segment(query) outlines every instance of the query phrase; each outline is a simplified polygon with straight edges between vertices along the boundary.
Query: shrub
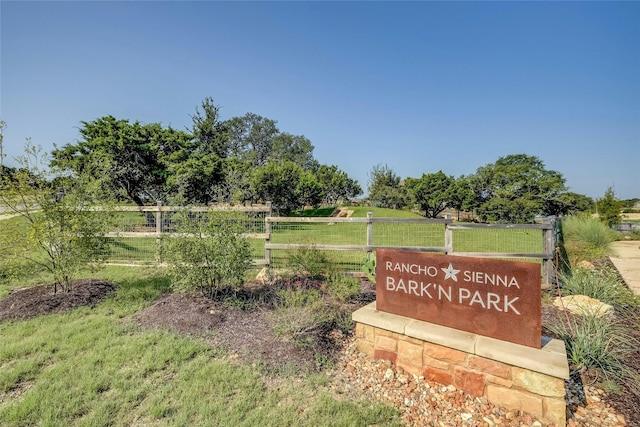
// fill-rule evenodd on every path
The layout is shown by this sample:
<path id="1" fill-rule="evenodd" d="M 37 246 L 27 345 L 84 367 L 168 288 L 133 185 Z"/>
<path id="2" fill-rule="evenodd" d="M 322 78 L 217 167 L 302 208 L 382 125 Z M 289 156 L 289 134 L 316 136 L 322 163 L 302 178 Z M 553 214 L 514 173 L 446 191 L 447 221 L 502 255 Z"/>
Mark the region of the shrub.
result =
<path id="1" fill-rule="evenodd" d="M 321 277 L 331 269 L 332 262 L 326 253 L 314 247 L 314 245 L 306 245 L 288 252 L 289 264 L 295 273 L 308 275 L 311 277 Z"/>
<path id="2" fill-rule="evenodd" d="M 332 320 L 332 310 L 326 306 L 319 291 L 300 288 L 286 289 L 279 291 L 275 310 L 271 317 L 272 326 L 276 335 L 287 337 L 297 343 L 302 349 L 314 348 L 318 342 L 321 333 Z"/>
<path id="3" fill-rule="evenodd" d="M 10 231 L 3 235 L 0 249 L 6 250 L 11 254 L 9 264 L 17 267 L 21 263 L 14 258 L 20 258 L 38 266 L 52 274 L 54 281 L 54 293 L 60 288 L 64 291 L 70 291 L 72 282 L 84 268 L 98 266 L 108 254 L 110 240 L 105 237 L 113 214 L 108 208 L 97 213 L 92 207 L 100 201 L 101 188 L 99 181 L 89 181 L 60 176 L 51 181 L 47 181 L 56 172 L 46 167 L 45 156 L 41 149 L 27 142 L 25 149 L 25 155 L 17 159 L 21 167 L 14 174 L 0 175 L 0 202 L 12 212 L 20 216 L 22 220 L 19 225 L 14 223 L 21 232 L 15 233 Z M 10 269 L 1 274 L 11 274 Z"/>
<path id="4" fill-rule="evenodd" d="M 343 273 L 336 271 L 332 271 L 324 284 L 324 290 L 331 296 L 341 302 L 349 301 L 352 297 L 357 296 L 360 292 L 360 280 L 355 277 L 347 276 Z"/>
<path id="5" fill-rule="evenodd" d="M 601 221 L 609 227 L 619 223 L 621 219 L 621 214 L 623 203 L 615 198 L 615 193 L 612 187 L 609 187 L 605 192 L 604 197 L 597 201 L 596 204 L 598 211 L 598 215 Z"/>
<path id="6" fill-rule="evenodd" d="M 172 219 L 176 227 L 176 232 L 165 237 L 163 243 L 163 256 L 170 266 L 175 288 L 183 290 L 201 290 L 205 296 L 213 298 L 222 290 L 228 288 L 236 289 L 243 283 L 245 274 L 251 263 L 250 242 L 240 234 L 244 231 L 242 214 L 234 212 L 211 211 L 201 215 L 195 215 L 188 212 L 179 212 Z"/>

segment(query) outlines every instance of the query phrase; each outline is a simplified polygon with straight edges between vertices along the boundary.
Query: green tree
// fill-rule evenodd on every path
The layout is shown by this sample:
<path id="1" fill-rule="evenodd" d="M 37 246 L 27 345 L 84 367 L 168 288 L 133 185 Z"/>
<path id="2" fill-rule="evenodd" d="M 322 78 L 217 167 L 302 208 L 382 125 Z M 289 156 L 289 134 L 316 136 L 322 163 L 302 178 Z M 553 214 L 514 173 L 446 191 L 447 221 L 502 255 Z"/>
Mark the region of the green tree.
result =
<path id="1" fill-rule="evenodd" d="M 396 175 L 394 171 L 386 165 L 376 164 L 369 173 L 369 184 L 368 188 L 369 194 L 368 199 L 372 206 L 396 209 L 400 209 L 406 206 L 409 198 L 405 189 L 402 185 L 400 177 Z"/>
<path id="2" fill-rule="evenodd" d="M 229 141 L 230 155 L 237 157 L 240 161 L 246 161 L 250 163 L 254 166 L 264 166 L 267 162 L 269 156 L 272 151 L 275 137 L 280 133 L 276 125 L 276 121 L 263 117 L 253 113 L 248 113 L 241 117 L 235 117 L 229 120 L 225 124 L 229 133 Z"/>
<path id="3" fill-rule="evenodd" d="M 296 163 L 292 162 L 285 162 L 281 163 L 269 162 L 264 166 L 254 169 L 252 176 L 252 187 L 256 195 L 263 201 L 271 201 L 274 210 L 287 214 L 302 205 L 298 188 L 303 171 L 302 167 Z"/>
<path id="4" fill-rule="evenodd" d="M 313 173 L 304 170 L 301 174 L 296 190 L 296 194 L 302 210 L 307 205 L 317 207 L 322 200 L 322 189 L 316 177 Z"/>
<path id="5" fill-rule="evenodd" d="M 478 214 L 485 220 L 501 222 L 532 222 L 536 214 L 544 214 L 545 201 L 559 197 L 566 190 L 564 179 L 560 173 L 545 169 L 544 164 L 538 157 L 521 154 L 516 154 L 499 158 L 496 162 L 479 168 L 476 173 L 471 179 L 475 194 Z"/>
<path id="6" fill-rule="evenodd" d="M 290 161 L 298 164 L 307 171 L 314 172 L 318 169 L 319 164 L 313 156 L 313 152 L 314 148 L 310 140 L 303 136 L 288 134 L 290 133 L 280 133 L 274 137 L 271 151 L 266 157 L 267 161 L 281 162 Z"/>
<path id="7" fill-rule="evenodd" d="M 468 177 L 460 176 L 453 184 L 449 189 L 448 200 L 449 198 L 449 206 L 457 211 L 457 220 L 460 220 L 460 211 L 469 211 L 473 209 L 473 204 L 475 199 L 472 185 Z"/>
<path id="8" fill-rule="evenodd" d="M 251 175 L 253 168 L 249 162 L 243 162 L 234 157 L 226 159 L 224 166 L 225 168 L 225 180 L 223 189 L 226 202 L 227 201 L 239 202 L 243 203 L 256 201 L 258 197 L 255 193 L 251 183 L 252 182 Z"/>
<path id="9" fill-rule="evenodd" d="M 585 195 L 572 192 L 566 192 L 558 195 L 554 198 L 549 198 L 544 201 L 543 212 L 546 215 L 561 216 L 574 215 L 583 212 L 588 212 L 592 210 L 595 204 L 592 198 Z"/>
<path id="10" fill-rule="evenodd" d="M 29 140 L 25 146 L 25 155 L 17 158 L 20 167 L 12 177 L 4 176 L 0 177 L 4 191 L 0 194 L 0 201 L 13 212 L 21 216 L 28 230 L 11 243 L 16 257 L 21 257 L 44 268 L 52 274 L 54 279 L 54 293 L 59 289 L 69 291 L 75 278 L 81 270 L 89 266 L 97 266 L 108 255 L 109 241 L 105 236 L 110 223 L 111 215 L 109 210 L 97 212 L 92 207 L 99 201 L 104 202 L 99 181 L 75 179 L 59 175 L 55 181 L 58 185 L 52 186 L 48 179 L 56 172 L 47 168 L 41 148 L 32 145 Z"/>
<path id="11" fill-rule="evenodd" d="M 192 153 L 182 161 L 175 162 L 170 165 L 168 171 L 167 185 L 171 190 L 170 194 L 180 203 L 193 204 L 208 204 L 215 201 L 226 201 L 226 195 L 223 189 L 226 188 L 225 183 L 225 161 L 215 154 L 206 154 L 199 151 Z"/>
<path id="12" fill-rule="evenodd" d="M 225 158 L 228 156 L 230 147 L 229 133 L 227 124 L 219 120 L 219 106 L 215 105 L 212 97 L 207 97 L 201 102 L 202 113 L 198 108 L 192 118 L 192 134 L 196 151 L 209 155 L 214 155 L 220 158 Z"/>
<path id="13" fill-rule="evenodd" d="M 99 180 L 119 198 L 131 200 L 139 206 L 165 199 L 168 191 L 167 180 L 170 173 L 169 164 L 173 155 L 188 146 L 191 139 L 191 135 L 169 128 L 164 128 L 159 124 L 142 124 L 138 122 L 131 123 L 127 120 L 118 120 L 111 116 L 106 116 L 90 122 L 83 122 L 80 130 L 81 138 L 76 144 L 68 144 L 54 150 L 52 165 L 80 177 Z"/>
<path id="14" fill-rule="evenodd" d="M 182 290 L 199 290 L 206 296 L 213 298 L 221 291 L 228 288 L 236 289 L 243 283 L 245 274 L 251 263 L 251 255 L 249 242 L 244 236 L 243 216 L 236 212 L 212 211 L 202 214 L 194 214 L 186 211 L 175 214 L 171 221 L 176 225 L 177 233 L 170 233 L 163 241 L 163 255 L 170 267 L 175 287 Z"/>
<path id="15" fill-rule="evenodd" d="M 322 202 L 327 205 L 332 205 L 336 203 L 340 200 L 348 201 L 362 194 L 362 190 L 359 184 L 354 180 L 348 177 L 347 173 L 342 171 L 335 165 L 321 165 L 316 172 L 317 180 L 322 190 L 323 197 Z"/>
<path id="16" fill-rule="evenodd" d="M 451 188 L 455 182 L 454 178 L 445 174 L 441 170 L 436 173 L 424 174 L 418 179 L 408 177 L 405 181 L 405 186 L 412 197 L 418 209 L 425 212 L 425 216 L 429 218 L 435 218 L 450 205 Z"/>
<path id="17" fill-rule="evenodd" d="M 615 197 L 615 193 L 613 187 L 608 187 L 603 198 L 599 199 L 596 204 L 599 219 L 610 227 L 619 223 L 620 223 L 621 219 L 622 203 Z"/>

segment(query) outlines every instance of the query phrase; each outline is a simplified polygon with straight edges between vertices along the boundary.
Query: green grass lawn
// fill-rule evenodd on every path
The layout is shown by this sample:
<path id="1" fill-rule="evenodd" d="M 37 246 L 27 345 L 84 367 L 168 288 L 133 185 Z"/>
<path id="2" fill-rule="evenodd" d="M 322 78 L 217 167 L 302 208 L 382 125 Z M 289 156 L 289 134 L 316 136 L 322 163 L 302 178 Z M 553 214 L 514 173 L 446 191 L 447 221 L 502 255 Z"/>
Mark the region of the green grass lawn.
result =
<path id="1" fill-rule="evenodd" d="M 45 315 L 31 320 L 0 323 L 0 426 L 42 425 L 53 426 L 148 425 L 335 426 L 399 425 L 397 412 L 388 406 L 338 400 L 331 396 L 326 387 L 329 378 L 318 374 L 295 378 L 277 377 L 278 387 L 266 388 L 256 367 L 232 364 L 224 359 L 224 349 L 212 349 L 196 337 L 183 337 L 167 332 L 141 330 L 131 316 L 153 302 L 160 294 L 169 290 L 169 280 L 154 269 L 109 267 L 96 275 L 117 282 L 119 286 L 115 294 L 94 308 L 83 308 L 60 314 Z"/>

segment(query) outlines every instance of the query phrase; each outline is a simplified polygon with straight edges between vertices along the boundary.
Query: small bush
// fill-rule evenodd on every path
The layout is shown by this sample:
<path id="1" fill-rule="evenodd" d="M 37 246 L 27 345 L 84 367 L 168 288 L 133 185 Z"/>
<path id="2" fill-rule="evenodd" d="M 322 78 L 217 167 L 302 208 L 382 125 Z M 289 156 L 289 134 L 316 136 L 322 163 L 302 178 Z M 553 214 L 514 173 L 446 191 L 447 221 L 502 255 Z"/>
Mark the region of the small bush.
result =
<path id="1" fill-rule="evenodd" d="M 297 288 L 295 289 L 285 289 L 278 292 L 278 299 L 275 310 L 271 317 L 272 326 L 276 334 L 291 339 L 304 349 L 312 348 L 317 344 L 320 333 L 326 329 L 327 324 L 331 323 L 333 316 L 332 310 L 327 307 L 322 299 L 319 291 Z"/>
<path id="2" fill-rule="evenodd" d="M 247 239 L 240 234 L 244 231 L 241 214 L 234 212 L 211 211 L 204 215 L 195 216 L 187 212 L 180 212 L 173 217 L 177 232 L 167 236 L 163 243 L 163 254 L 169 265 L 174 282 L 174 287 L 181 290 L 201 290 L 204 295 L 213 298 L 222 290 L 238 288 L 244 281 L 245 274 L 251 263 L 250 247 Z"/>
<path id="3" fill-rule="evenodd" d="M 288 252 L 289 264 L 295 273 L 307 275 L 311 277 L 321 277 L 331 269 L 332 262 L 326 253 L 317 249 L 312 245 L 306 245 L 302 247 Z"/>
<path id="4" fill-rule="evenodd" d="M 341 302 L 346 302 L 360 293 L 360 279 L 346 275 L 337 271 L 333 271 L 324 284 L 324 290 L 331 296 Z"/>

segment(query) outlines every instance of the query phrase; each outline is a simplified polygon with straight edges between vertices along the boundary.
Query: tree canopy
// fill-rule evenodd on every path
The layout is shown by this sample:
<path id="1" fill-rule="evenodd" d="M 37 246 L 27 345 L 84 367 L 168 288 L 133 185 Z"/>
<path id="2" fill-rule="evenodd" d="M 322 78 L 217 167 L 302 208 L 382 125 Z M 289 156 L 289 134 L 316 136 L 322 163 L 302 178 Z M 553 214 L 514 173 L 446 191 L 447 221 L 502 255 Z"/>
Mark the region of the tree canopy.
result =
<path id="1" fill-rule="evenodd" d="M 350 201 L 363 193 L 360 185 L 336 166 L 320 164 L 313 155 L 314 146 L 307 137 L 280 131 L 275 120 L 251 113 L 222 121 L 219 108 L 209 96 L 196 108 L 190 129 L 178 130 L 155 123 L 146 124 L 107 116 L 81 123 L 79 140 L 54 149 L 51 165 L 77 177 L 86 176 L 99 181 L 118 200 L 129 200 L 139 205 L 150 204 L 158 201 L 191 204 L 207 204 L 219 202 L 272 202 L 274 209 L 285 212 L 305 206 L 331 205 L 343 201 Z M 448 208 L 472 211 L 482 220 L 496 222 L 531 222 L 536 215 L 563 215 L 589 209 L 594 201 L 585 196 L 568 192 L 562 174 L 548 169 L 538 157 L 525 154 L 511 154 L 478 168 L 474 174 L 455 178 L 442 172 L 425 173 L 419 178 L 408 177 L 404 180 L 385 164 L 374 165 L 369 175 L 367 202 L 374 206 L 398 209 L 416 208 L 428 217 L 436 217 Z"/>
<path id="2" fill-rule="evenodd" d="M 541 160 L 537 157 L 524 154 L 516 154 L 499 158 L 496 162 L 479 168 L 471 179 L 475 194 L 477 211 L 481 218 L 499 222 L 531 222 L 536 215 L 548 215 L 555 214 L 544 209 L 554 206 L 547 201 L 558 199 L 559 195 L 566 191 L 565 180 L 559 172 L 547 170 Z"/>
<path id="3" fill-rule="evenodd" d="M 76 176 L 84 175 L 100 180 L 116 199 L 134 201 L 138 206 L 159 201 L 192 204 L 206 204 L 218 202 L 243 202 L 272 201 L 275 208 L 286 212 L 302 206 L 336 202 L 341 199 L 348 200 L 362 193 L 360 186 L 335 166 L 321 165 L 313 156 L 314 146 L 307 137 L 279 131 L 276 121 L 251 113 L 225 120 L 220 120 L 220 110 L 211 98 L 205 98 L 192 117 L 191 130 L 180 131 L 157 123 L 145 124 L 107 116 L 91 121 L 82 121 L 79 141 L 55 148 L 52 154 L 52 165 Z"/>
<path id="4" fill-rule="evenodd" d="M 424 174 L 419 179 L 407 178 L 405 184 L 412 196 L 417 208 L 425 213 L 425 216 L 429 218 L 435 218 L 452 204 L 453 187 L 455 183 L 454 178 L 446 175 L 441 170 L 436 173 Z"/>

